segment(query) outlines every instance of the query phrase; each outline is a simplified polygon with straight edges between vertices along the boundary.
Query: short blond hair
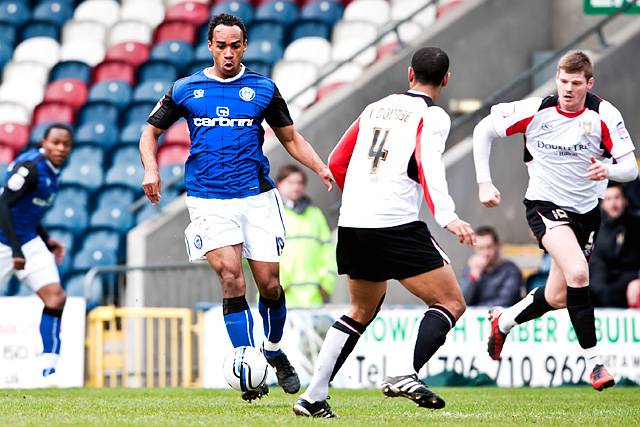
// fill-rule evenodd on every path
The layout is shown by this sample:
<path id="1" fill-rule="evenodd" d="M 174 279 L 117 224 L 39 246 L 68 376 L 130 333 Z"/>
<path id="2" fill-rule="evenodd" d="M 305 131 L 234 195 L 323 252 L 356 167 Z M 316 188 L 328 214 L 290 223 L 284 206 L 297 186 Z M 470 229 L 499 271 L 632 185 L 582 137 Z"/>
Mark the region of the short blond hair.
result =
<path id="1" fill-rule="evenodd" d="M 581 51 L 572 51 L 567 53 L 559 60 L 557 68 L 558 72 L 561 70 L 571 74 L 583 72 L 586 79 L 589 80 L 593 75 L 593 66 L 591 60 L 587 54 Z"/>

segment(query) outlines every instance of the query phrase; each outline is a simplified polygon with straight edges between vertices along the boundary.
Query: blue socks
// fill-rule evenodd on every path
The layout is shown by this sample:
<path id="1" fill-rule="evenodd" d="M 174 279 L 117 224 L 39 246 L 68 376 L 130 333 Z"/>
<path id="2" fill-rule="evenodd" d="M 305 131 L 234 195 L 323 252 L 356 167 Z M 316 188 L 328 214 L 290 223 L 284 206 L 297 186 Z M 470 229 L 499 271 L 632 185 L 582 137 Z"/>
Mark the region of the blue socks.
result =
<path id="1" fill-rule="evenodd" d="M 280 296 L 277 300 L 267 299 L 261 296 L 259 299 L 259 311 L 263 320 L 264 334 L 266 339 L 263 346 L 265 356 L 269 357 L 273 357 L 282 353 L 279 344 L 282 338 L 286 317 L 286 308 L 284 291 L 281 288 Z"/>
<path id="2" fill-rule="evenodd" d="M 234 348 L 242 346 L 254 346 L 253 331 L 253 319 L 244 295 L 243 296 L 223 299 L 223 311 L 224 319 L 228 334 Z"/>
<path id="3" fill-rule="evenodd" d="M 49 353 L 60 354 L 60 326 L 63 309 L 57 309 L 49 308 L 45 306 L 41 318 L 39 329 L 43 345 L 43 353 Z"/>

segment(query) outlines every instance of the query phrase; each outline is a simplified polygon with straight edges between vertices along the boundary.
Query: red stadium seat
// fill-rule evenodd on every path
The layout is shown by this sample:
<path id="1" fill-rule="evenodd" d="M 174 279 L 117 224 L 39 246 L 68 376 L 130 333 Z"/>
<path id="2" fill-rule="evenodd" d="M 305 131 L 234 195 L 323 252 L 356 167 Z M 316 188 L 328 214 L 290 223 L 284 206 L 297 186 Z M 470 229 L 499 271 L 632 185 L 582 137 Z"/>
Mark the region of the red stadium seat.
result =
<path id="1" fill-rule="evenodd" d="M 182 20 L 174 20 L 172 21 L 165 21 L 157 27 L 154 37 L 154 43 L 157 44 L 166 41 L 184 41 L 192 45 L 196 39 L 196 25 L 190 22 Z"/>
<path id="2" fill-rule="evenodd" d="M 11 147 L 3 145 L 0 145 L 0 163 L 6 165 L 12 162 L 13 161 L 15 156 L 14 151 Z"/>
<path id="3" fill-rule="evenodd" d="M 437 9 L 436 14 L 437 18 L 439 18 L 454 8 L 462 2 L 462 0 L 451 0 L 443 4 L 439 5 Z"/>
<path id="4" fill-rule="evenodd" d="M 47 86 L 44 97 L 44 102 L 56 102 L 68 104 L 76 110 L 86 103 L 88 93 L 88 89 L 84 81 L 78 79 L 68 78 L 64 78 L 52 82 Z"/>
<path id="5" fill-rule="evenodd" d="M 341 87 L 345 85 L 345 83 L 343 82 L 337 82 L 333 83 L 330 83 L 326 85 L 319 87 L 317 91 L 317 99 L 320 100 L 332 92 Z"/>
<path id="6" fill-rule="evenodd" d="M 98 83 L 102 81 L 123 81 L 131 85 L 133 85 L 135 81 L 135 71 L 134 66 L 126 62 L 120 61 L 105 61 L 98 65 L 94 69 L 94 83 Z"/>
<path id="7" fill-rule="evenodd" d="M 209 18 L 209 9 L 208 5 L 200 2 L 192 1 L 186 1 L 170 6 L 165 13 L 165 21 L 176 20 L 182 20 L 190 22 L 198 26 L 204 23 Z"/>
<path id="8" fill-rule="evenodd" d="M 59 122 L 69 124 L 74 124 L 74 109 L 68 104 L 57 102 L 48 102 L 46 103 L 42 103 L 35 108 L 32 119 L 32 127 L 34 127 L 47 122 Z"/>
<path id="9" fill-rule="evenodd" d="M 179 144 L 185 146 L 190 146 L 190 137 L 187 122 L 184 120 L 180 120 L 169 128 L 165 134 L 164 143 L 167 144 Z"/>
<path id="10" fill-rule="evenodd" d="M 386 56 L 395 52 L 400 49 L 400 45 L 398 41 L 392 41 L 387 43 L 381 44 L 379 45 L 377 51 L 377 56 L 376 61 L 378 61 Z"/>
<path id="11" fill-rule="evenodd" d="M 189 152 L 189 148 L 183 145 L 175 144 L 170 144 L 168 145 L 163 145 L 159 148 L 158 155 L 158 164 L 160 167 L 171 164 L 184 164 L 188 156 Z"/>
<path id="12" fill-rule="evenodd" d="M 150 50 L 146 44 L 138 42 L 128 41 L 130 42 L 121 42 L 110 47 L 106 52 L 105 61 L 122 61 L 130 64 L 136 68 L 143 63 L 149 58 Z"/>
<path id="13" fill-rule="evenodd" d="M 27 145 L 29 137 L 29 129 L 26 125 L 14 123 L 5 123 L 0 126 L 0 144 L 2 144 L 10 147 L 17 151 Z"/>

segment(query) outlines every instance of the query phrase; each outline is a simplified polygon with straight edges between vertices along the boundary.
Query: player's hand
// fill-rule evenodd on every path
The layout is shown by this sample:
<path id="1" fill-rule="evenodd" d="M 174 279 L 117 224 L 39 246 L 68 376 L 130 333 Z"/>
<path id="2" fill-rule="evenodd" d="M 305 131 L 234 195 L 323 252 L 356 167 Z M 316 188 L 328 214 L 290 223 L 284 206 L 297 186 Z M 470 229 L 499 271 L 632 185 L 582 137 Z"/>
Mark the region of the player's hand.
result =
<path id="1" fill-rule="evenodd" d="M 335 183 L 335 180 L 330 170 L 327 166 L 325 166 L 317 172 L 318 175 L 322 181 L 325 186 L 327 187 L 328 191 L 331 191 L 333 187 L 333 183 Z"/>
<path id="2" fill-rule="evenodd" d="M 485 207 L 489 208 L 498 206 L 500 204 L 501 198 L 500 192 L 498 190 L 491 182 L 484 182 L 478 184 L 479 193 L 479 200 Z"/>
<path id="3" fill-rule="evenodd" d="M 66 253 L 65 247 L 58 241 L 52 238 L 48 238 L 47 245 L 49 249 L 53 254 L 55 258 L 56 263 L 61 264 L 63 260 Z"/>
<path id="4" fill-rule="evenodd" d="M 13 268 L 16 270 L 23 270 L 25 267 L 25 262 L 26 264 L 25 258 L 21 257 L 13 257 Z"/>
<path id="5" fill-rule="evenodd" d="M 459 219 L 456 219 L 445 226 L 445 230 L 446 229 L 457 236 L 460 243 L 470 246 L 474 246 L 476 243 L 476 236 L 474 231 L 470 224 L 466 222 Z"/>
<path id="6" fill-rule="evenodd" d="M 600 181 L 608 178 L 609 174 L 608 175 L 608 170 L 605 164 L 591 156 L 591 164 L 588 168 L 586 177 L 590 180 L 596 181 Z"/>
<path id="7" fill-rule="evenodd" d="M 142 187 L 146 196 L 150 201 L 154 205 L 159 204 L 161 196 L 160 193 L 160 176 L 157 170 L 145 170 L 143 179 L 142 183 Z"/>

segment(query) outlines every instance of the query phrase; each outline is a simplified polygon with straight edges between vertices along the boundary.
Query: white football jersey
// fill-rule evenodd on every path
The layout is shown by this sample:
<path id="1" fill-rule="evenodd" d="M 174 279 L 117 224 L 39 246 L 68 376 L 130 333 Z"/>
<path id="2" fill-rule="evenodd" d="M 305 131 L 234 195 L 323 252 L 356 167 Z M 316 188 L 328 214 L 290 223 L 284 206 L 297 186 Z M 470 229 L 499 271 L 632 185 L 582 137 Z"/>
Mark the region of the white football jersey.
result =
<path id="1" fill-rule="evenodd" d="M 454 203 L 448 193 L 445 171 L 441 158 L 450 127 L 450 119 L 446 112 L 433 104 L 429 97 L 419 92 L 410 91 L 404 94 L 393 94 L 367 106 L 345 134 L 329 156 L 329 165 L 339 186 L 343 189 L 342 202 L 338 224 L 343 227 L 376 228 L 390 227 L 409 223 L 418 220 L 423 197 L 436 220 L 443 227 L 457 218 Z"/>
<path id="2" fill-rule="evenodd" d="M 618 158 L 634 150 L 634 146 L 626 129 L 620 112 L 610 103 L 588 92 L 584 109 L 575 113 L 560 111 L 557 96 L 551 96 L 544 98 L 530 98 L 515 102 L 498 104 L 492 107 L 490 116 L 494 127 L 499 136 L 507 136 L 523 132 L 525 139 L 525 147 L 524 160 L 528 166 L 529 182 L 525 197 L 530 200 L 548 201 L 568 210 L 579 213 L 585 213 L 596 207 L 602 194 L 603 183 L 586 179 L 587 170 L 593 157 L 599 160 L 611 158 Z"/>

